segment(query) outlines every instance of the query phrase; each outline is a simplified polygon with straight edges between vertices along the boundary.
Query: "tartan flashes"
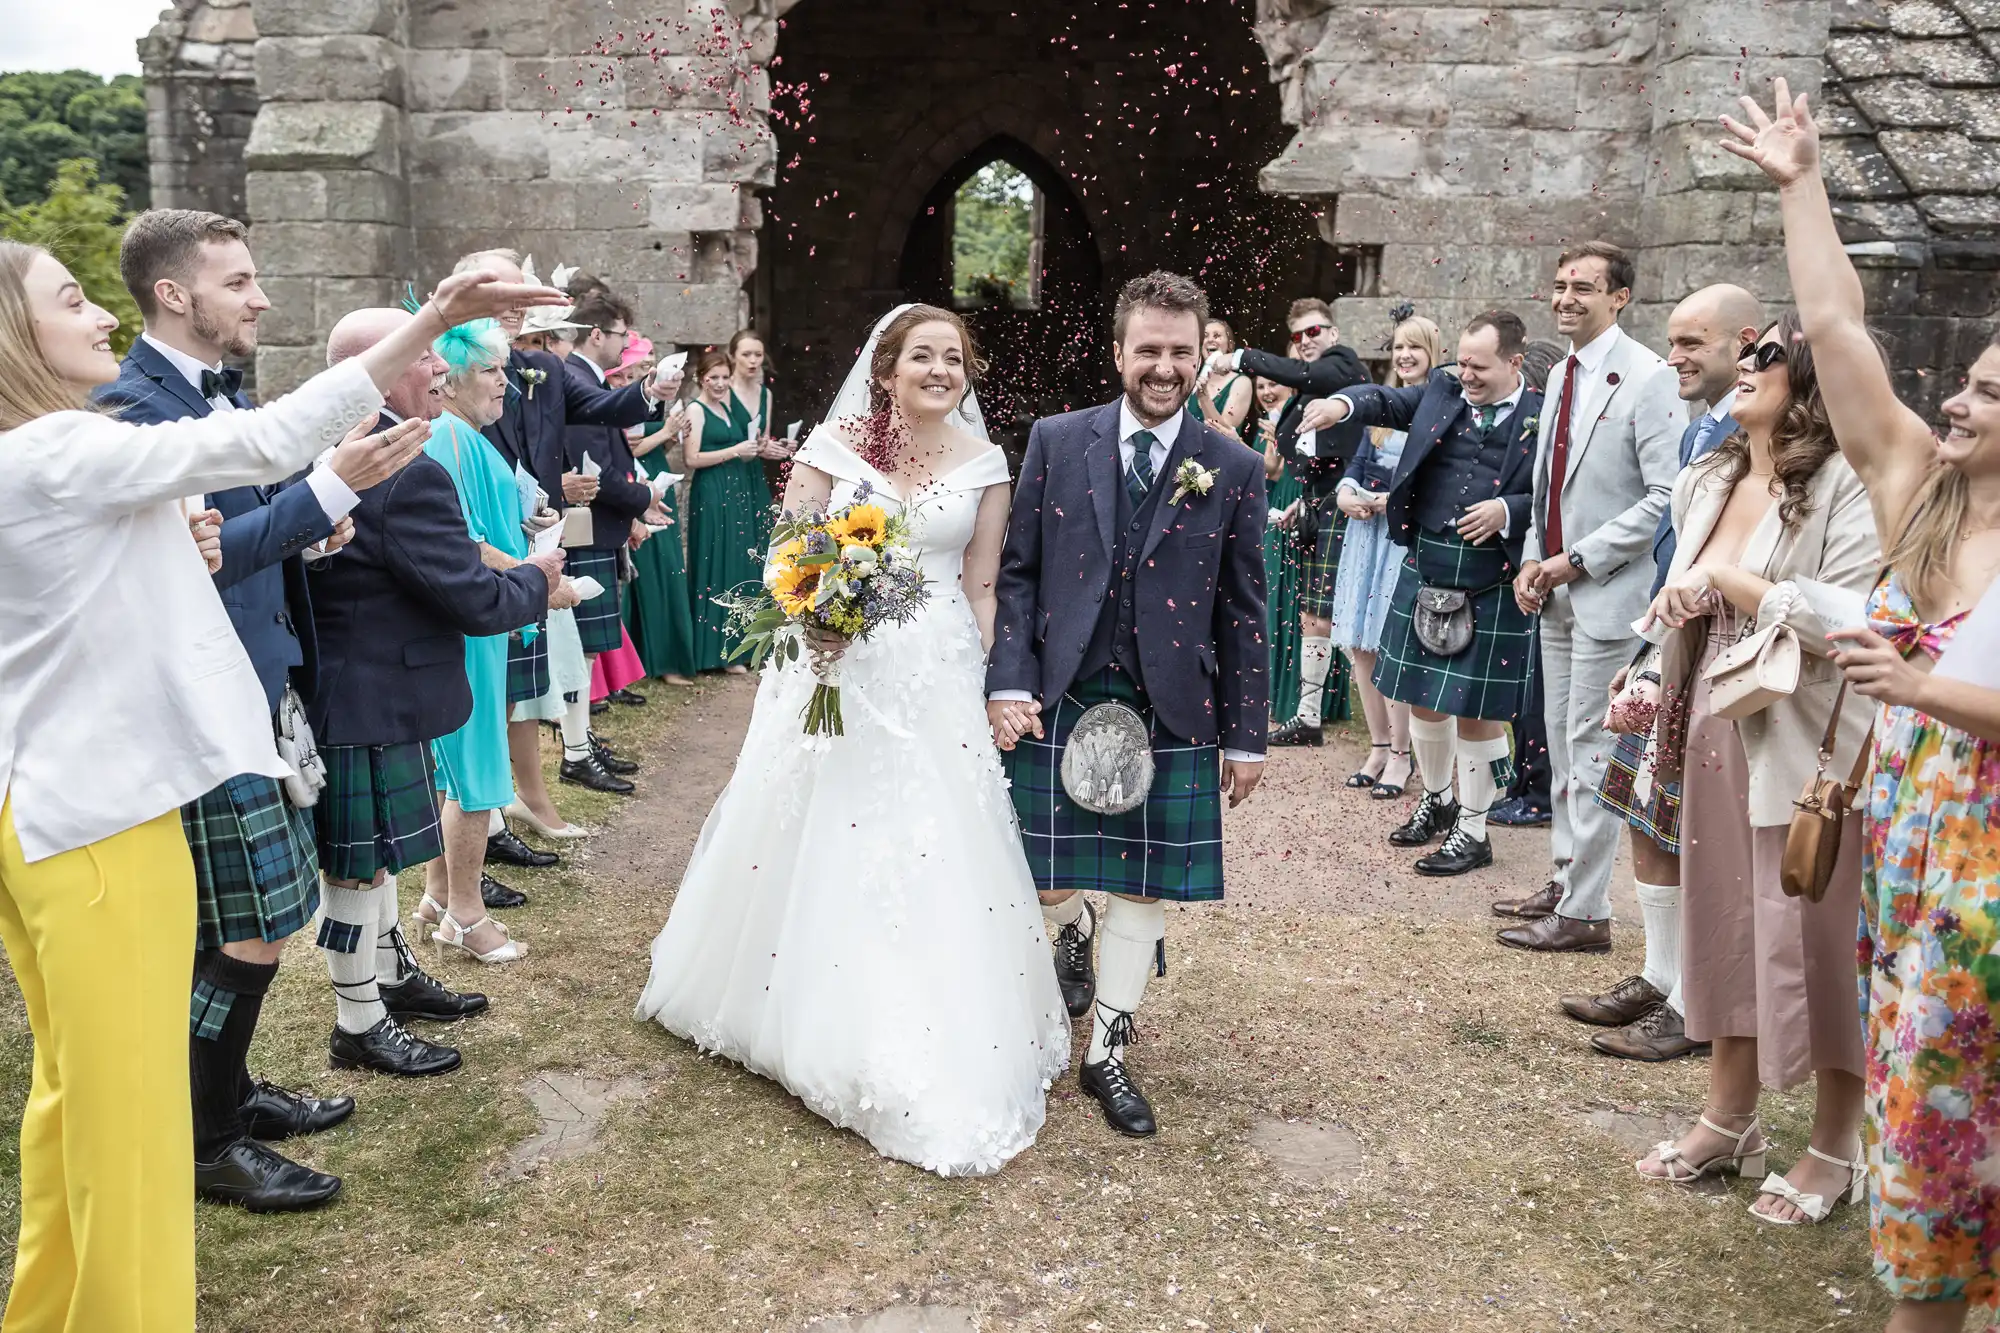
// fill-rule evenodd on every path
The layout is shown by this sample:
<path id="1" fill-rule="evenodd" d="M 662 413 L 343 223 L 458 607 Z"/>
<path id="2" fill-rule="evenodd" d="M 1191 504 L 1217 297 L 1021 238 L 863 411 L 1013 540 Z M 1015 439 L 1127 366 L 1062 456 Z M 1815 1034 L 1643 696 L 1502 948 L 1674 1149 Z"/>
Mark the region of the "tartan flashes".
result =
<path id="1" fill-rule="evenodd" d="M 1488 563 L 1490 555 L 1453 534 L 1441 535 L 1418 529 L 1415 543 L 1404 560 L 1388 622 L 1384 629 L 1374 681 L 1378 690 L 1392 699 L 1455 717 L 1508 721 L 1518 714 L 1526 690 L 1534 647 L 1534 622 L 1520 611 L 1506 580 L 1479 589 L 1471 601 L 1474 629 L 1471 645 L 1452 658 L 1441 658 L 1425 649 L 1414 633 L 1412 620 L 1418 587 L 1424 581 L 1417 572 L 1420 558 L 1438 586 L 1457 586 L 1446 576 L 1453 568 L 1470 569 Z M 1510 561 L 1504 572 L 1509 580 L 1514 570 Z"/>
<path id="2" fill-rule="evenodd" d="M 1029 867 L 1040 891 L 1084 889 L 1186 902 L 1219 900 L 1223 895 L 1221 759 L 1219 746 L 1188 743 L 1163 731 L 1148 701 L 1127 676 L 1111 667 L 1077 684 L 1045 717 L 1045 739 L 1025 738 L 1003 756 Z M 1061 755 L 1071 730 L 1086 708 L 1109 699 L 1128 703 L 1146 720 L 1152 736 L 1156 778 L 1146 803 L 1122 816 L 1101 816 L 1077 807 L 1067 796 L 1060 777 Z"/>

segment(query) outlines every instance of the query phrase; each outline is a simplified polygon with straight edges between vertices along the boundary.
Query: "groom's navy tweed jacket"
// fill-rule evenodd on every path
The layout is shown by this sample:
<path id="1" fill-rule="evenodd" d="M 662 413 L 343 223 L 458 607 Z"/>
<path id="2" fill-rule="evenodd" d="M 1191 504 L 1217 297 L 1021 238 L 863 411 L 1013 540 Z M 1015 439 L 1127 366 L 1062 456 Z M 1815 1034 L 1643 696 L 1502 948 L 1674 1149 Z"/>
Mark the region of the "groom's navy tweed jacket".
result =
<path id="1" fill-rule="evenodd" d="M 1262 539 L 1268 511 L 1262 455 L 1187 415 L 1156 483 L 1166 488 L 1144 540 L 1132 589 L 1145 691 L 1162 729 L 1186 741 L 1261 754 L 1267 746 L 1269 683 Z M 1119 404 L 1115 403 L 1039 420 L 1030 431 L 997 581 L 995 639 L 987 679 L 988 691 L 1027 690 L 1048 706 L 1071 688 L 1113 587 L 1114 526 L 1122 471 L 1118 442 Z M 1181 465 L 1188 460 L 1217 475 L 1207 495 L 1191 493 L 1170 504 Z"/>

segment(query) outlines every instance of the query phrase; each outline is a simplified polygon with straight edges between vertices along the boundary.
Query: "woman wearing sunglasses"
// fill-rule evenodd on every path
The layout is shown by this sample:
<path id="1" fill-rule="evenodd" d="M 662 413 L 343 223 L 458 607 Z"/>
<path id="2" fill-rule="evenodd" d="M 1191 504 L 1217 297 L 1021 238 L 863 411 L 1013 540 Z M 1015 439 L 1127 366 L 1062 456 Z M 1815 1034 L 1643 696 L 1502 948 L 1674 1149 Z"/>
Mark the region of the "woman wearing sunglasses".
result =
<path id="1" fill-rule="evenodd" d="M 1850 971 L 1861 871 L 1858 825 L 1848 828 L 1827 893 L 1817 902 L 1785 896 L 1780 873 L 1794 800 L 1816 770 L 1818 749 L 1832 710 L 1841 709 L 1831 773 L 1851 769 L 1867 727 L 1867 702 L 1842 692 L 1827 633 L 1858 622 L 1880 559 L 1866 492 L 1835 442 L 1813 356 L 1797 315 L 1789 312 L 1741 354 L 1734 412 L 1740 431 L 1680 474 L 1671 509 L 1678 547 L 1664 587 L 1645 616 L 1646 636 L 1659 646 L 1613 706 L 1612 729 L 1628 730 L 1665 696 L 1652 724 L 1661 728 L 1656 792 L 1680 777 L 1683 988 L 1687 1035 L 1713 1045 L 1709 1096 L 1696 1125 L 1637 1164 L 1643 1179 L 1680 1184 L 1728 1171 L 1764 1180 L 1750 1210 L 1761 1221 L 1787 1226 L 1824 1221 L 1839 1201 L 1859 1198 L 1863 1054 Z M 1762 1087 L 1788 1088 L 1817 1079 L 1811 1140 L 1787 1173 L 1763 1175 L 1769 1141 L 1756 1113 Z M 1740 673 L 1721 657 L 1755 634 L 1778 657 L 1797 652 L 1801 663 L 1797 688 L 1760 706 L 1739 697 Z"/>
<path id="2" fill-rule="evenodd" d="M 1989 1315 L 2000 1302 L 2000 1174 L 1996 1174 L 2000 1089 L 2000 976 L 1994 967 L 2000 924 L 2000 751 L 1993 738 L 1991 692 L 1928 672 L 2000 572 L 2000 346 L 1988 345 L 1969 369 L 1963 389 L 1941 407 L 1949 426 L 1941 441 L 1899 398 L 1866 330 L 1863 288 L 1838 235 L 1821 175 L 1817 130 L 1807 104 L 1779 78 L 1771 115 L 1743 98 L 1748 124 L 1725 118 L 1725 148 L 1753 162 L 1779 187 L 1789 272 L 1806 330 L 1826 370 L 1827 407 L 1843 451 L 1866 484 L 1889 573 L 1869 598 L 1867 623 L 1843 625 L 1836 647 L 1854 691 L 1879 701 L 1863 808 L 1862 989 L 1866 1015 L 1866 1140 L 1876 1276 L 1898 1302 L 1887 1327 L 1893 1333 L 1958 1330 L 1972 1306 Z"/>

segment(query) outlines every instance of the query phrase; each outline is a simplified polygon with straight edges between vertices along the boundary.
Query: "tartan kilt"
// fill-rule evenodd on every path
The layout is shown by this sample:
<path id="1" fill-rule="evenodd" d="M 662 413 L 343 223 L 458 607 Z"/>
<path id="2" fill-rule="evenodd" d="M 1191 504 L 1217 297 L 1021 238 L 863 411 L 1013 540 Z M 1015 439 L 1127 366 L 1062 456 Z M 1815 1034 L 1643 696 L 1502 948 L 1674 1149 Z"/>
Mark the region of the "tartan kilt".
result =
<path id="1" fill-rule="evenodd" d="M 1300 607 L 1302 613 L 1321 619 L 1331 619 L 1339 561 L 1348 517 L 1338 511 L 1332 495 L 1317 498 L 1307 494 L 1306 503 L 1314 505 L 1320 521 L 1317 541 L 1312 551 L 1304 556 L 1301 564 Z"/>
<path id="2" fill-rule="evenodd" d="M 516 631 L 509 636 L 506 682 L 508 705 L 536 700 L 548 692 L 551 683 L 547 629 L 544 623 L 531 642 L 524 642 L 521 631 Z"/>
<path id="3" fill-rule="evenodd" d="M 315 809 L 321 867 L 329 878 L 368 882 L 383 868 L 394 874 L 443 854 L 428 744 L 410 742 L 383 746 L 325 746 L 319 750 L 327 766 L 327 784 Z"/>
<path id="4" fill-rule="evenodd" d="M 1681 793 L 1679 782 L 1661 782 L 1652 776 L 1654 760 L 1648 734 L 1618 735 L 1595 799 L 1598 805 L 1622 818 L 1631 828 L 1653 840 L 1661 849 L 1675 855 L 1680 855 Z"/>
<path id="5" fill-rule="evenodd" d="M 182 820 L 194 866 L 197 899 L 199 948 L 212 950 L 233 942 L 282 940 L 304 928 L 318 909 L 319 897 L 319 862 L 310 812 L 293 806 L 278 781 L 258 774 L 238 775 L 181 808 Z"/>
<path id="6" fill-rule="evenodd" d="M 569 550 L 564 573 L 573 579 L 588 575 L 596 579 L 604 590 L 596 597 L 581 603 L 574 609 L 584 654 L 589 655 L 615 651 L 622 643 L 622 623 L 617 551 L 591 548 Z"/>
<path id="7" fill-rule="evenodd" d="M 1405 557 L 1388 620 L 1383 632 L 1374 682 L 1378 691 L 1397 701 L 1455 717 L 1511 722 L 1518 714 L 1527 690 L 1535 644 L 1535 622 L 1516 605 L 1511 589 L 1512 565 L 1507 566 L 1507 578 L 1472 596 L 1473 637 L 1468 647 L 1449 659 L 1437 656 L 1422 646 L 1414 632 L 1413 615 L 1420 578 L 1418 571 L 1419 548 L 1425 549 L 1433 569 L 1465 558 L 1476 549 L 1456 536 L 1420 531 Z"/>
<path id="8" fill-rule="evenodd" d="M 1220 900 L 1223 896 L 1221 758 L 1219 746 L 1189 744 L 1162 731 L 1149 704 L 1128 676 L 1111 667 L 1073 686 L 1043 718 L 1045 738 L 1026 737 L 1003 756 L 1028 864 L 1040 891 L 1083 889 L 1183 902 Z M 1059 774 L 1062 754 L 1072 727 L 1088 707 L 1111 699 L 1131 705 L 1148 722 L 1157 774 L 1146 803 L 1123 815 L 1101 816 L 1078 807 L 1068 797 Z"/>

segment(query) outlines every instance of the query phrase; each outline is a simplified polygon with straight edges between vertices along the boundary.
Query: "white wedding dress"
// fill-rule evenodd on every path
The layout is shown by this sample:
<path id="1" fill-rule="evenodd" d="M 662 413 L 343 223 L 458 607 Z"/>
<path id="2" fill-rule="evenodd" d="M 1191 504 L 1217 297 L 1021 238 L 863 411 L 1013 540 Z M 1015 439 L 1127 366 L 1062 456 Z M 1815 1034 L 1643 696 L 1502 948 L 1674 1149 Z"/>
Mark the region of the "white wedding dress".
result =
<path id="1" fill-rule="evenodd" d="M 1009 480 L 1001 449 L 993 447 L 901 502 L 888 482 L 823 426 L 797 458 L 837 479 L 830 506 L 845 505 L 865 480 L 886 509 L 904 508 L 929 585 L 927 603 L 911 623 L 886 625 L 848 650 L 838 669 L 845 735 L 815 740 L 802 734 L 802 713 L 816 680 L 805 662 L 765 667 L 735 773 L 705 822 L 667 923 L 652 947 L 652 971 L 636 1013 L 780 1083 L 833 1123 L 860 1133 L 881 1153 L 947 1175 L 991 1173 L 1031 1144 L 1043 1123 L 1046 1088 L 1068 1065 L 1070 1033 L 1005 779 L 985 718 L 982 640 L 958 579 L 983 489 Z"/>

